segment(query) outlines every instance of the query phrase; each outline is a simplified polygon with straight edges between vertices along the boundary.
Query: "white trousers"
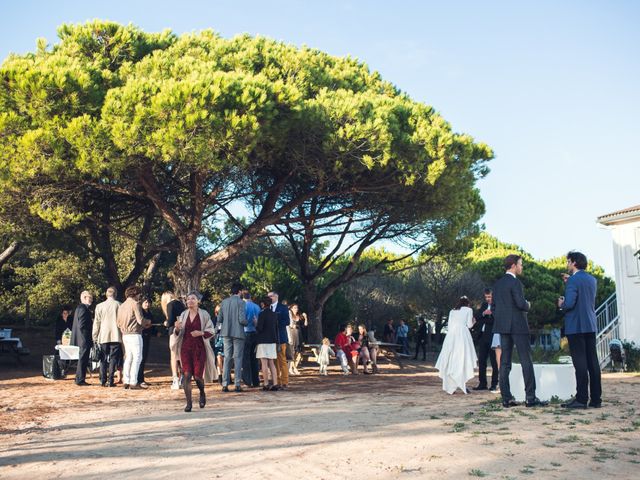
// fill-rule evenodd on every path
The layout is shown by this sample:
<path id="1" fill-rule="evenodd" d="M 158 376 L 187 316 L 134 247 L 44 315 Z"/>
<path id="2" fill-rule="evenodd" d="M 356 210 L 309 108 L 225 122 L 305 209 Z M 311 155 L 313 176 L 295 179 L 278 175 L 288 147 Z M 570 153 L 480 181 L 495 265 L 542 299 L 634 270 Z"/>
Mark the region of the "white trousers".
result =
<path id="1" fill-rule="evenodd" d="M 123 384 L 137 385 L 138 373 L 141 362 L 143 344 L 142 335 L 138 334 L 126 334 L 122 336 L 125 349 L 125 358 L 123 368 Z"/>

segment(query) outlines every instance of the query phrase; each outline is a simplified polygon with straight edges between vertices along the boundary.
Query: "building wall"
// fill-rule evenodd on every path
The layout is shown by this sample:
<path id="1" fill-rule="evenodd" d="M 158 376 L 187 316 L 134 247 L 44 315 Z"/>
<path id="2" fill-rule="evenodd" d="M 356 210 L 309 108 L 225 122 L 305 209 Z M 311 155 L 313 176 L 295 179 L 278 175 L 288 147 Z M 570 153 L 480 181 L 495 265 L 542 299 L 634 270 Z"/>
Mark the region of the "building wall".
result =
<path id="1" fill-rule="evenodd" d="M 640 247 L 640 218 L 611 226 L 612 230 L 614 249 L 614 256 L 616 275 L 616 283 L 618 310 L 621 317 L 621 333 L 622 339 L 640 344 L 640 259 L 633 255 Z"/>

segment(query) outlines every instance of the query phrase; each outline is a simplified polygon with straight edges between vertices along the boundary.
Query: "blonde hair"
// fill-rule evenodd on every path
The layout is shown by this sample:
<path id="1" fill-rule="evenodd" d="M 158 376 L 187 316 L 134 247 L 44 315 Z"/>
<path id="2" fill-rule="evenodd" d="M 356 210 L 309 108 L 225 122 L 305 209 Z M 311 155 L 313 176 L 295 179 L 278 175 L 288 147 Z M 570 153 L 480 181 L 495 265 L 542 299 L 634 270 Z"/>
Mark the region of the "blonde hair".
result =
<path id="1" fill-rule="evenodd" d="M 161 296 L 161 307 L 164 314 L 167 319 L 168 319 L 167 306 L 167 304 L 174 300 L 176 298 L 173 292 L 171 291 L 165 291 Z"/>
<path id="2" fill-rule="evenodd" d="M 329 338 L 325 337 L 324 337 L 322 341 L 323 344 L 326 345 L 330 345 L 330 341 Z"/>

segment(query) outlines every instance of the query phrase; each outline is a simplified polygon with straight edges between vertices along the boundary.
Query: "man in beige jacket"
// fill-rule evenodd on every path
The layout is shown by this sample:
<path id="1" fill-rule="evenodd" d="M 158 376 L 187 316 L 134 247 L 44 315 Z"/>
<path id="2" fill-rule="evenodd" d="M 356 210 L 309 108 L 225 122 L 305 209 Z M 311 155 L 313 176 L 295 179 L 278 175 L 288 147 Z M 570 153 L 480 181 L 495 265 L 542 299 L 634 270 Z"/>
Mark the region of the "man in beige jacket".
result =
<path id="1" fill-rule="evenodd" d="M 137 286 L 131 286 L 125 290 L 126 301 L 119 307 L 117 317 L 117 323 L 122 335 L 123 342 L 125 347 L 125 358 L 123 366 L 123 376 L 124 388 L 134 390 L 148 387 L 147 386 L 138 384 L 138 371 L 142 357 L 142 332 L 145 323 L 140 306 L 141 288 Z"/>
<path id="2" fill-rule="evenodd" d="M 109 287 L 106 292 L 106 300 L 96 305 L 94 320 L 92 331 L 93 343 L 99 345 L 101 355 L 100 370 L 100 379 L 102 387 L 114 387 L 114 373 L 121 358 L 122 352 L 121 348 L 122 338 L 120 331 L 117 325 L 117 315 L 120 304 L 115 298 L 117 290 L 113 287 Z M 109 367 L 107 380 L 107 363 Z"/>

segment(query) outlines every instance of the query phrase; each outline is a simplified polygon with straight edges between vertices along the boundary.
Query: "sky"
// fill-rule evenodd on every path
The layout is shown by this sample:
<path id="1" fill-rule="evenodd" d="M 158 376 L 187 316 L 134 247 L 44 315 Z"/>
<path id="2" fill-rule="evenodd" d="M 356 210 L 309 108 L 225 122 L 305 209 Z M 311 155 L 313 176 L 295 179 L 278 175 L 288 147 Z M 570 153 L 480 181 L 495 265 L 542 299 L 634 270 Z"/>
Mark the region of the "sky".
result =
<path id="1" fill-rule="evenodd" d="M 491 146 L 495 154 L 490 174 L 478 184 L 487 209 L 482 221 L 487 231 L 505 242 L 518 244 L 538 259 L 551 258 L 577 248 L 614 275 L 611 233 L 596 223 L 597 216 L 640 204 L 640 27 L 640 2 L 630 1 L 447 1 L 227 1 L 37 1 L 5 2 L 0 19 L 0 60 L 12 53 L 34 52 L 37 37 L 45 37 L 50 44 L 57 43 L 56 27 L 63 23 L 76 23 L 97 18 L 135 24 L 149 33 L 169 28 L 177 34 L 211 28 L 227 38 L 241 33 L 258 34 L 297 45 L 307 45 L 337 56 L 349 55 L 358 58 L 416 100 L 433 106 L 458 132 L 464 132 Z"/>

